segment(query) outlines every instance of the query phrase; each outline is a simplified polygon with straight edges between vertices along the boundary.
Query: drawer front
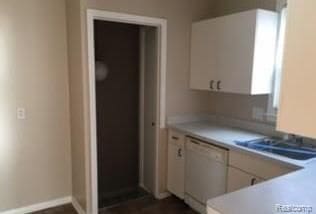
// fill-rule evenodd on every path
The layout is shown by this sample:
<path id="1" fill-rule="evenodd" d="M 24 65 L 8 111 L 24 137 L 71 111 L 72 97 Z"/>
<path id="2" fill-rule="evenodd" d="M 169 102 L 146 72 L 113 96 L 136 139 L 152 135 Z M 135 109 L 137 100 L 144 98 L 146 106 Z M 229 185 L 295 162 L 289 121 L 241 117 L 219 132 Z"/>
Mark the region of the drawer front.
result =
<path id="1" fill-rule="evenodd" d="M 242 170 L 249 173 L 250 174 L 255 175 L 261 178 L 265 179 L 269 179 L 283 175 L 288 173 L 294 170 L 278 164 L 274 162 L 258 158 L 252 155 L 245 154 L 240 152 L 231 151 L 229 157 L 229 165 Z"/>
<path id="2" fill-rule="evenodd" d="M 229 167 L 228 173 L 227 190 L 228 194 L 230 192 L 236 191 L 243 188 L 258 184 L 259 183 L 263 181 L 263 180 L 255 176 L 249 174 L 233 167 Z"/>
<path id="3" fill-rule="evenodd" d="M 184 148 L 185 136 L 184 134 L 173 130 L 169 129 L 168 136 L 168 143 L 170 144 L 174 144 L 178 146 L 182 146 L 180 147 Z"/>

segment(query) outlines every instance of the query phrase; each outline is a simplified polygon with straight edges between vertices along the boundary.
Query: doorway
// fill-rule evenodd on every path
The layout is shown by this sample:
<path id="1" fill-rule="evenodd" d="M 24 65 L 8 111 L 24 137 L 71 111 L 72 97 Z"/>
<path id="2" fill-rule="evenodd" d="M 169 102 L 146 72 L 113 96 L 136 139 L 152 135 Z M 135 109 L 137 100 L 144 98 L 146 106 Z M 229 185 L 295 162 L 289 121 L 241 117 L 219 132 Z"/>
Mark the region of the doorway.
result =
<path id="1" fill-rule="evenodd" d="M 96 93 L 97 137 L 98 177 L 98 193 L 99 209 L 110 206 L 135 197 L 142 197 L 147 193 L 139 186 L 140 182 L 140 106 L 140 41 L 140 26 L 129 24 L 95 20 L 94 22 L 95 48 L 95 72 L 96 80 L 95 89 Z M 149 141 L 153 140 L 150 135 Z"/>
<path id="2" fill-rule="evenodd" d="M 162 54 L 166 48 L 162 44 L 166 44 L 166 31 L 162 33 L 166 26 L 165 20 L 155 19 L 134 16 L 101 11 L 89 10 L 88 15 L 89 76 L 90 80 L 91 152 L 90 173 L 87 174 L 91 180 L 91 194 L 88 198 L 88 204 L 93 214 L 98 212 L 98 208 L 103 208 L 133 198 L 143 196 L 150 193 L 159 199 L 158 186 L 158 153 L 159 131 L 164 125 L 164 109 L 165 59 Z"/>

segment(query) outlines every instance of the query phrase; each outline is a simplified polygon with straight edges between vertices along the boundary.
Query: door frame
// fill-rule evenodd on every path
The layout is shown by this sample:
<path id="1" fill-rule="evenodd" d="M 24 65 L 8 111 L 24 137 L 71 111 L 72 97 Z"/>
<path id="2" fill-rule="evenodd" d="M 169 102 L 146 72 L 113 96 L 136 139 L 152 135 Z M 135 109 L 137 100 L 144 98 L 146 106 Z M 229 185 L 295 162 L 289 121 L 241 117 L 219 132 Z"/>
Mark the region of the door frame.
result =
<path id="1" fill-rule="evenodd" d="M 96 115 L 96 103 L 95 80 L 95 58 L 94 35 L 94 20 L 101 20 L 122 23 L 156 27 L 158 31 L 158 56 L 157 89 L 157 120 L 155 146 L 155 171 L 154 180 L 155 186 L 154 195 L 156 198 L 160 198 L 159 187 L 159 153 L 160 129 L 165 128 L 166 108 L 166 82 L 167 60 L 167 19 L 148 17 L 100 10 L 88 9 L 87 12 L 87 25 L 88 59 L 89 81 L 89 91 L 90 125 L 90 144 L 87 150 L 87 158 L 86 159 L 88 168 L 86 170 L 87 185 L 90 187 L 90 191 L 87 191 L 88 210 L 90 210 L 92 214 L 98 214 L 98 183 L 97 174 L 98 176 L 97 167 L 97 138 Z"/>

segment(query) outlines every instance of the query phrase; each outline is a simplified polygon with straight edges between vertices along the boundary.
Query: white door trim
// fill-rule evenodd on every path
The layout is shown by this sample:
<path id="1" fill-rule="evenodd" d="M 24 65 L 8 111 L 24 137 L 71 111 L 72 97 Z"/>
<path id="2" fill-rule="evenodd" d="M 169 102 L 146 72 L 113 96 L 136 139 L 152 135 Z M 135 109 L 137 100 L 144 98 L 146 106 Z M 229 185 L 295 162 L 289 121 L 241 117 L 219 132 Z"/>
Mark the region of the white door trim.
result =
<path id="1" fill-rule="evenodd" d="M 159 18 L 156 18 L 134 15 L 99 10 L 87 9 L 87 24 L 88 54 L 89 76 L 89 90 L 90 124 L 90 160 L 86 158 L 87 166 L 90 166 L 86 171 L 86 179 L 91 181 L 90 186 L 90 191 L 87 191 L 87 196 L 88 210 L 90 210 L 92 214 L 98 214 L 98 199 L 97 166 L 97 149 L 96 116 L 95 72 L 94 24 L 94 20 L 101 20 L 149 26 L 157 27 L 159 34 L 159 39 L 160 37 L 158 52 L 159 50 L 159 70 L 157 79 L 158 83 L 157 112 L 159 120 L 157 126 L 157 134 L 155 150 L 155 190 L 154 194 L 158 199 L 159 195 L 159 160 L 159 139 L 160 128 L 165 128 L 166 108 L 166 79 L 167 57 L 167 20 Z"/>

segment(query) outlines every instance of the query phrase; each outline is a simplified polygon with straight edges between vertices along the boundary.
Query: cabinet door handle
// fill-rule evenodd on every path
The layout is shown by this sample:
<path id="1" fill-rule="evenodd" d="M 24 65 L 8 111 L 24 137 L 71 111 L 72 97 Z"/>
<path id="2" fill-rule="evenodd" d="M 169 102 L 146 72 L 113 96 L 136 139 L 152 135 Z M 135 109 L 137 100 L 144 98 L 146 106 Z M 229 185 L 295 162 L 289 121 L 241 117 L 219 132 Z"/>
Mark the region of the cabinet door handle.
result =
<path id="1" fill-rule="evenodd" d="M 257 180 L 256 178 L 252 178 L 251 181 L 251 186 L 255 185 Z"/>
<path id="2" fill-rule="evenodd" d="M 217 90 L 221 90 L 221 81 L 218 81 L 217 84 Z"/>
<path id="3" fill-rule="evenodd" d="M 214 86 L 214 80 L 211 80 L 210 83 L 210 89 L 213 90 L 214 90 L 213 84 Z"/>
<path id="4" fill-rule="evenodd" d="M 178 157 L 182 157 L 182 149 L 180 147 L 178 150 Z"/>

